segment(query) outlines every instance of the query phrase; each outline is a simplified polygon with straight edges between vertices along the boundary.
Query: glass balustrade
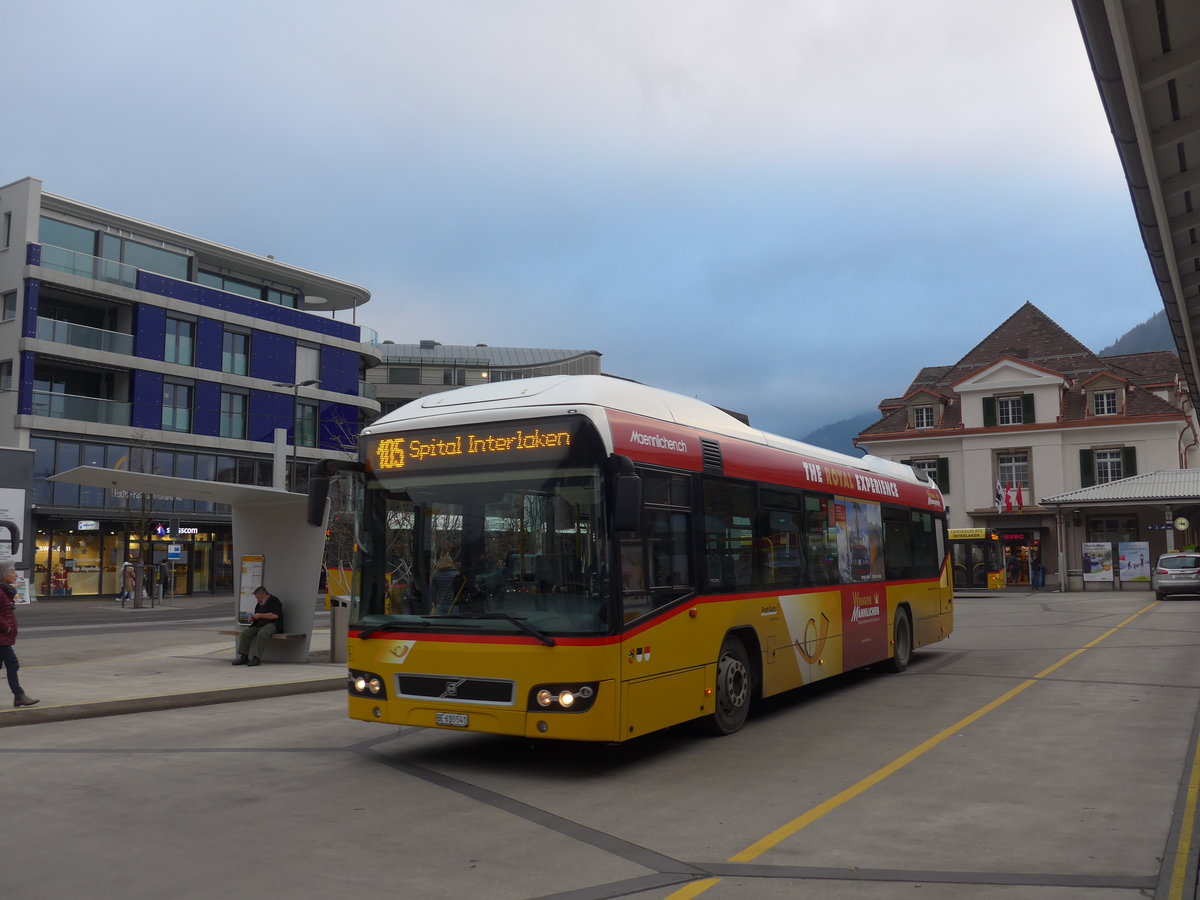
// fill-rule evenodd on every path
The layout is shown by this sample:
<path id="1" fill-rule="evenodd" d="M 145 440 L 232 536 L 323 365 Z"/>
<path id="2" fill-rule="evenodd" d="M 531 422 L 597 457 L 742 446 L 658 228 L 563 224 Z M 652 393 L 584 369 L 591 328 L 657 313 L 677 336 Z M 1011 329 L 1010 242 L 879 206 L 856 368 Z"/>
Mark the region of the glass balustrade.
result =
<path id="1" fill-rule="evenodd" d="M 128 356 L 133 354 L 133 339 L 132 335 L 61 321 L 38 317 L 36 335 L 38 339 L 83 348 L 115 353 Z"/>
<path id="2" fill-rule="evenodd" d="M 33 391 L 32 396 L 32 413 L 36 416 L 121 426 L 128 426 L 130 422 L 130 412 L 131 404 L 98 398 L 42 391 Z"/>
<path id="3" fill-rule="evenodd" d="M 136 267 L 44 243 L 41 247 L 41 267 L 78 276 L 136 288 L 137 271 Z"/>

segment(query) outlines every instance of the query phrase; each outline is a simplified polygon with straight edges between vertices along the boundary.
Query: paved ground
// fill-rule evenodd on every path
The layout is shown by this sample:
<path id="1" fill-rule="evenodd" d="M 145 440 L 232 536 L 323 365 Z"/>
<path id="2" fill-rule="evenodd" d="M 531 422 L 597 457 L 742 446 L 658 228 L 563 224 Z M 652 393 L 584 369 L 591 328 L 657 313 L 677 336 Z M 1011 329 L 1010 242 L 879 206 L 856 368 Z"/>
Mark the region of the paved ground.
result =
<path id="1" fill-rule="evenodd" d="M 325 614 L 320 615 L 310 643 L 309 663 L 297 664 L 265 662 L 259 667 L 232 666 L 234 637 L 218 634 L 219 629 L 233 629 L 233 597 L 209 597 L 169 599 L 164 605 L 134 610 L 110 600 L 48 600 L 16 608 L 20 632 L 16 646 L 23 689 L 41 701 L 36 707 L 13 709 L 4 682 L 0 700 L 0 727 L 209 704 L 246 699 L 345 689 L 345 665 L 330 662 L 330 637 Z"/>

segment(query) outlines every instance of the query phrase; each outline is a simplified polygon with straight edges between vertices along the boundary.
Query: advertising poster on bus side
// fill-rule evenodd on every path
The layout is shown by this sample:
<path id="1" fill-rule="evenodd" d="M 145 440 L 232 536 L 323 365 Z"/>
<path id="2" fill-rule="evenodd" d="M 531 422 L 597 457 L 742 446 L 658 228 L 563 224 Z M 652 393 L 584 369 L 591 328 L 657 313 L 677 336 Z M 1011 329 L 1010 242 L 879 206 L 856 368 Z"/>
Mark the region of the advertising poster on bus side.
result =
<path id="1" fill-rule="evenodd" d="M 1151 578 L 1151 562 L 1149 546 L 1149 542 L 1118 542 L 1119 579 L 1124 582 L 1149 582 Z"/>
<path id="2" fill-rule="evenodd" d="M 1113 577 L 1113 548 L 1111 542 L 1084 542 L 1082 546 L 1082 570 L 1084 582 L 1111 581 Z"/>
<path id="3" fill-rule="evenodd" d="M 884 575 L 884 561 L 882 557 L 882 518 L 880 504 L 873 502 L 839 497 L 835 499 L 834 510 L 836 524 L 839 568 L 843 583 L 861 583 L 882 580 Z"/>

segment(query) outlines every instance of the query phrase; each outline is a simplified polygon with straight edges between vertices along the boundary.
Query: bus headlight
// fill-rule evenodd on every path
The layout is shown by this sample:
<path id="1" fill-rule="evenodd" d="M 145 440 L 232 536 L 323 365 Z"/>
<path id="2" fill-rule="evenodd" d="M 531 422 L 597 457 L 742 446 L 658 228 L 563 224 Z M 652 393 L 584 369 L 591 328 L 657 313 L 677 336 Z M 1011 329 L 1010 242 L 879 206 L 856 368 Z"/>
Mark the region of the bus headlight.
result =
<path id="1" fill-rule="evenodd" d="M 527 708 L 531 710 L 583 713 L 592 707 L 598 690 L 598 683 L 575 683 L 573 684 L 551 684 L 535 686 L 531 691 Z"/>
<path id="2" fill-rule="evenodd" d="M 382 699 L 387 699 L 383 681 L 379 676 L 369 672 L 350 670 L 348 674 L 348 691 L 353 695 Z"/>

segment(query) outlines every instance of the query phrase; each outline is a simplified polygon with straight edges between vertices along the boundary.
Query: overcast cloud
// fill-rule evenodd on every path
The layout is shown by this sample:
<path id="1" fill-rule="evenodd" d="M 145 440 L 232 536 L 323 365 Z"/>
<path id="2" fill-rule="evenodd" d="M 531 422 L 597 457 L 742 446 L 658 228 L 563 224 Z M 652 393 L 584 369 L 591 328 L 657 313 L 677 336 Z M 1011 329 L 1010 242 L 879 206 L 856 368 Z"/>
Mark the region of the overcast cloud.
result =
<path id="1" fill-rule="evenodd" d="M 357 319 L 391 340 L 599 350 L 607 371 L 745 411 L 758 427 L 795 437 L 901 394 L 920 366 L 953 363 L 1028 299 L 1095 350 L 1161 309 L 1070 2 L 1038 0 L 796 0 L 792 2 L 692 0 L 466 0 L 318 3 L 307 0 L 176 3 L 1 0 L 11 90 L 0 184 L 32 174 L 47 190 L 361 284 L 373 293 Z"/>

